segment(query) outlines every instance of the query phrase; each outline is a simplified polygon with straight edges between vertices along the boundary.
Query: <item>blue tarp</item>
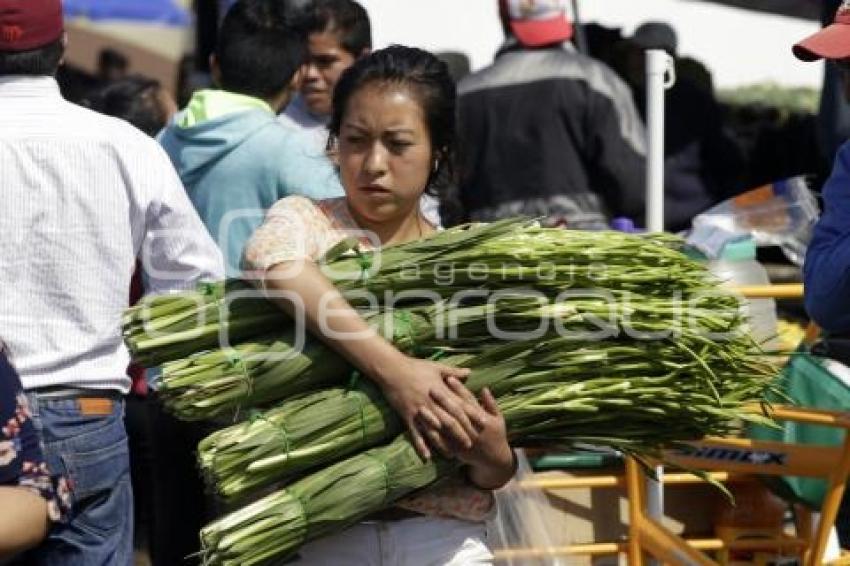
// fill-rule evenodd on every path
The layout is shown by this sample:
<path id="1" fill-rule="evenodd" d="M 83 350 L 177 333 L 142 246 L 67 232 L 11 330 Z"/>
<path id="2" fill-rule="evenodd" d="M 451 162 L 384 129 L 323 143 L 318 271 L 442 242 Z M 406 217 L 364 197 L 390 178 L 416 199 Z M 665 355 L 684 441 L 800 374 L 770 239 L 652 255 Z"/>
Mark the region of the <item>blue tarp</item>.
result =
<path id="1" fill-rule="evenodd" d="M 168 25 L 173 26 L 188 26 L 191 20 L 188 11 L 173 0 L 63 0 L 65 18 L 85 17 L 94 21 L 113 20 L 120 20 Z"/>

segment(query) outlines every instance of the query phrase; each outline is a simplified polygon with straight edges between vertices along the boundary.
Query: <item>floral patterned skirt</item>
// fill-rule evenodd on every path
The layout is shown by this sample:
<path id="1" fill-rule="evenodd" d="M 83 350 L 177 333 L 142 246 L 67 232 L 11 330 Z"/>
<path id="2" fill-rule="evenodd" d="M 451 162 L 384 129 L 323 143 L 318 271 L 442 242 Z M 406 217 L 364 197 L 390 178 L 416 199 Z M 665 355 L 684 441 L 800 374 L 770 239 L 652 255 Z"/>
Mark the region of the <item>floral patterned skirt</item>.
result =
<path id="1" fill-rule="evenodd" d="M 67 483 L 64 478 L 51 475 L 44 460 L 37 432 L 32 422 L 28 400 L 24 393 L 18 376 L 4 354 L 0 350 L 0 486 L 15 486 L 29 489 L 43 497 L 48 503 L 48 513 L 51 520 L 60 522 L 65 516 L 69 507 L 70 495 Z"/>

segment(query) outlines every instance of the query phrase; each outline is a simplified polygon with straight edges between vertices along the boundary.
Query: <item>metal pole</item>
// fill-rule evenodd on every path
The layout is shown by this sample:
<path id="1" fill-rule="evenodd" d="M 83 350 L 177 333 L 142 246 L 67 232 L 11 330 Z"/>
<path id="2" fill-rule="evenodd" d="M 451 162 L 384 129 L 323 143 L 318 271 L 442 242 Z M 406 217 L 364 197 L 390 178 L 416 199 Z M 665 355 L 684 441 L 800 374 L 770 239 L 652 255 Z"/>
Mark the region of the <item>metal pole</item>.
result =
<path id="1" fill-rule="evenodd" d="M 663 232 L 664 204 L 664 92 L 672 83 L 669 77 L 674 81 L 672 58 L 663 50 L 653 49 L 646 51 L 647 126 L 648 142 L 646 180 L 646 229 L 651 232 Z"/>
<path id="2" fill-rule="evenodd" d="M 664 228 L 664 126 L 665 90 L 671 86 L 675 80 L 673 60 L 664 50 L 646 50 L 647 128 L 648 138 L 646 180 L 646 229 L 651 232 L 662 232 Z M 646 501 L 647 515 L 660 523 L 664 514 L 663 491 L 663 478 L 664 470 L 662 466 L 655 467 L 656 480 L 647 478 L 646 491 Z M 658 560 L 647 561 L 650 565 L 658 564 Z"/>

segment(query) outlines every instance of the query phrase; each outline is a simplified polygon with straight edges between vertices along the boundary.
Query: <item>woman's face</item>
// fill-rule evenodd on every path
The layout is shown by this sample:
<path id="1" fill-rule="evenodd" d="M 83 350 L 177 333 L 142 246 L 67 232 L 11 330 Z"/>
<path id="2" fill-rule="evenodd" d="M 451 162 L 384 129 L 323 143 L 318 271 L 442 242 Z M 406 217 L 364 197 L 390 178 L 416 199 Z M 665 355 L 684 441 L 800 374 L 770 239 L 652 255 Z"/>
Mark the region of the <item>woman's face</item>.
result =
<path id="1" fill-rule="evenodd" d="M 331 31 L 325 31 L 310 34 L 308 38 L 308 60 L 304 67 L 304 77 L 301 88 L 301 93 L 311 113 L 318 116 L 327 116 L 331 114 L 333 93 L 335 87 L 343 72 L 355 62 L 355 57 L 344 48 L 340 42 L 339 34 Z"/>
<path id="2" fill-rule="evenodd" d="M 433 156 L 430 137 L 421 105 L 408 89 L 401 85 L 369 84 L 356 91 L 349 99 L 340 127 L 338 153 L 340 176 L 349 204 L 356 214 L 369 221 L 380 222 L 399 219 L 418 210 L 418 202 L 426 187 L 433 165 Z"/>

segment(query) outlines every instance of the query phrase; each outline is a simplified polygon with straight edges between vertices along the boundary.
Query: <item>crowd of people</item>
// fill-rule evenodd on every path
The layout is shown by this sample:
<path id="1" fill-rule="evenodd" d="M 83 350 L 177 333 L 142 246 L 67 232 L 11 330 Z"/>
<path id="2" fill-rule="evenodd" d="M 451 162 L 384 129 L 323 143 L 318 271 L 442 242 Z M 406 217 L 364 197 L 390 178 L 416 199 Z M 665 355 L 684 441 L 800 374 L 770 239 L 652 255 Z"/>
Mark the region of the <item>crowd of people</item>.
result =
<path id="1" fill-rule="evenodd" d="M 197 476 L 193 452 L 209 425 L 180 423 L 161 409 L 156 396 L 156 372 L 132 367 L 119 325 L 126 306 L 143 294 L 172 292 L 229 276 L 250 279 L 286 312 L 303 308 L 307 325 L 379 387 L 405 424 L 421 457 L 449 453 L 466 467 L 464 479 L 430 489 L 353 528 L 305 545 L 297 564 L 486 564 L 492 560 L 483 523 L 494 507 L 492 493 L 512 477 L 516 464 L 498 407 L 488 391 L 476 399 L 461 384 L 466 371 L 408 356 L 372 332 L 314 263 L 352 233 L 361 234 L 363 247 L 389 246 L 426 237 L 447 224 L 526 215 L 571 228 L 604 229 L 616 217 L 643 218 L 646 140 L 641 111 L 642 60 L 624 54 L 620 72 L 572 47 L 573 28 L 562 0 L 494 0 L 506 37 L 491 66 L 459 79 L 441 58 L 412 46 L 373 50 L 370 17 L 355 0 L 237 0 L 223 16 L 210 66 L 214 87 L 195 91 L 182 110 L 156 80 L 125 74 L 127 63 L 112 55 L 103 63 L 121 76 L 105 76 L 80 106 L 64 100 L 55 79 L 67 43 L 60 0 L 0 0 L 0 169 L 5 206 L 0 207 L 0 479 L 0 564 L 125 565 L 133 562 L 134 506 L 140 509 L 152 563 L 169 566 L 197 558 L 199 528 L 221 510 Z M 686 117 L 667 123 L 668 227 L 684 228 L 695 214 L 739 190 L 734 145 L 726 142 L 706 75 L 696 70 L 668 95 L 672 114 Z M 830 331 L 850 331 L 850 202 L 847 197 L 848 146 L 842 148 L 825 192 L 826 210 L 812 244 L 806 270 L 809 312 Z M 850 10 L 843 6 L 834 26 L 795 48 L 800 58 L 850 60 Z M 655 22 L 637 30 L 632 44 L 677 52 L 675 33 Z"/>

